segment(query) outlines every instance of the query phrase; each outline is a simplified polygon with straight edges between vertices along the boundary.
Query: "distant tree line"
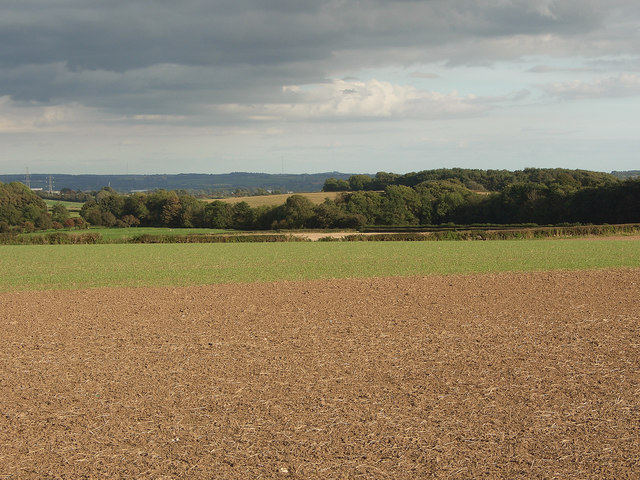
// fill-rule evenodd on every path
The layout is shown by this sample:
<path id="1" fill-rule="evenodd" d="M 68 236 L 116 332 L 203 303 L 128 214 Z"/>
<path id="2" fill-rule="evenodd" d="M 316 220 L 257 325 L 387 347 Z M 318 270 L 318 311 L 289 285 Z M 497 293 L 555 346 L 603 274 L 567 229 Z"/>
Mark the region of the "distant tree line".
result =
<path id="1" fill-rule="evenodd" d="M 367 225 L 440 225 L 448 223 L 461 224 L 553 224 L 574 223 L 591 224 L 640 223 L 640 179 L 620 180 L 608 174 L 579 170 L 549 169 L 527 169 L 515 172 L 499 170 L 440 169 L 402 175 L 380 172 L 374 176 L 354 175 L 347 180 L 327 179 L 324 190 L 342 189 L 346 181 L 349 190 L 316 206 L 304 195 L 291 195 L 283 205 L 251 207 L 245 202 L 229 203 L 217 200 L 210 202 L 200 200 L 184 191 L 159 190 L 149 193 L 120 194 L 107 186 L 89 197 L 81 209 L 78 228 L 83 221 L 92 225 L 117 226 L 199 227 L 225 229 L 253 230 L 313 228 L 355 228 Z M 54 224 L 69 226 L 68 211 L 61 205 L 48 214 L 43 201 L 20 183 L 0 184 L 0 228 L 7 229 L 14 225 L 30 228 L 48 228 Z"/>
<path id="2" fill-rule="evenodd" d="M 82 207 L 81 216 L 94 225 L 121 226 L 149 226 L 227 228 L 238 229 L 355 228 L 367 225 L 440 225 L 445 223 L 466 224 L 498 224 L 625 223 L 640 222 L 640 180 L 621 181 L 607 174 L 583 171 L 530 169 L 520 172 L 460 170 L 452 169 L 403 175 L 379 174 L 374 177 L 355 175 L 349 179 L 350 185 L 363 187 L 345 192 L 333 200 L 327 199 L 318 206 L 302 195 L 291 195 L 283 205 L 251 208 L 245 201 L 233 204 L 220 201 L 202 202 L 185 193 L 161 190 L 148 194 L 120 195 L 106 187 Z M 371 184 L 378 180 L 375 191 Z M 500 190 L 489 193 L 488 188 Z"/>
<path id="3" fill-rule="evenodd" d="M 548 186 L 556 185 L 564 189 L 584 187 L 595 187 L 615 183 L 620 180 L 613 175 L 606 173 L 581 170 L 528 168 L 520 171 L 450 168 L 452 169 L 438 169 L 402 174 L 379 172 L 374 176 L 358 174 L 350 176 L 347 180 L 336 178 L 327 178 L 323 187 L 323 191 L 380 191 L 391 185 L 399 185 L 411 187 L 415 187 L 427 181 L 454 180 L 473 191 L 482 192 L 500 192 L 510 185 L 518 183 L 527 183 L 544 184 Z"/>
<path id="4" fill-rule="evenodd" d="M 129 227 L 129 226 L 198 227 L 222 229 L 255 230 L 327 227 L 356 227 L 365 223 L 365 218 L 338 211 L 337 207 L 333 206 L 328 210 L 325 204 L 315 205 L 306 197 L 299 195 L 291 195 L 283 205 L 273 206 L 250 207 L 246 202 L 229 203 L 218 200 L 207 202 L 198 199 L 188 194 L 174 191 L 160 190 L 150 193 L 138 193 L 130 195 L 121 195 L 106 186 L 95 197 L 83 205 L 80 214 L 86 221 L 93 225 Z M 332 217 L 331 223 L 322 219 Z"/>

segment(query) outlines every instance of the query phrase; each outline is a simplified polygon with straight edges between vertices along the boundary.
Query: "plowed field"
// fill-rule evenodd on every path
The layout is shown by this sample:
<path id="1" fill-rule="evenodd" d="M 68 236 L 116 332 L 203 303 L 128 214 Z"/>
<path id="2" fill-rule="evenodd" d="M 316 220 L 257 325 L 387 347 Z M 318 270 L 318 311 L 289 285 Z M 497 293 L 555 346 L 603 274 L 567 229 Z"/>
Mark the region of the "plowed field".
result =
<path id="1" fill-rule="evenodd" d="M 169 288 L 101 289 L 0 294 L 0 479 L 154 478 L 236 479 L 279 478 L 322 479 L 525 478 L 636 479 L 640 470 L 640 269 L 591 271 L 288 282 Z"/>

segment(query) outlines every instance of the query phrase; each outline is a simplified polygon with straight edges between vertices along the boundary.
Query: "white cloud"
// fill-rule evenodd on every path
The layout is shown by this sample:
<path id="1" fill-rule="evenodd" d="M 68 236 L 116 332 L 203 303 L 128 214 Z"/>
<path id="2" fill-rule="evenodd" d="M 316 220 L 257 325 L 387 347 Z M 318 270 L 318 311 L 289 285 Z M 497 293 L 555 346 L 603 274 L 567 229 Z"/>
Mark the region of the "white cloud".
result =
<path id="1" fill-rule="evenodd" d="M 13 101 L 7 96 L 2 96 L 0 100 L 0 133 L 58 132 L 71 132 L 74 128 L 87 122 L 92 116 L 91 110 L 76 103 L 62 105 L 44 106 L 29 104 L 25 105 Z"/>
<path id="2" fill-rule="evenodd" d="M 283 94 L 291 100 L 286 103 L 254 105 L 230 104 L 222 107 L 225 112 L 248 117 L 285 120 L 314 119 L 378 119 L 401 118 L 437 118 L 475 115 L 487 109 L 479 104 L 474 96 L 461 96 L 456 92 L 444 93 L 422 90 L 412 86 L 396 85 L 389 82 L 372 79 L 367 81 L 349 80 L 335 80 L 331 83 L 315 85 L 305 88 L 298 86 L 283 86 Z"/>
<path id="3" fill-rule="evenodd" d="M 640 74 L 633 74 L 624 73 L 617 76 L 599 79 L 594 80 L 590 82 L 575 80 L 564 82 L 559 82 L 541 87 L 549 94 L 562 99 L 580 99 L 614 97 L 623 97 L 636 96 L 640 95 Z"/>

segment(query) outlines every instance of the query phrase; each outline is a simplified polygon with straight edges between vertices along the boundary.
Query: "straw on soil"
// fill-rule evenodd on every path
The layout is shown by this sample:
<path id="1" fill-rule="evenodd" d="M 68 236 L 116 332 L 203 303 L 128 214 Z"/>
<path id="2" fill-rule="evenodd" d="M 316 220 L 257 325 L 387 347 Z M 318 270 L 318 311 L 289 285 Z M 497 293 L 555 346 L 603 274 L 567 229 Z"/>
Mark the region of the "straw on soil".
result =
<path id="1" fill-rule="evenodd" d="M 245 284 L 180 288 L 100 289 L 69 292 L 25 292 L 0 294 L 0 372 L 0 477 L 19 479 L 74 478 L 394 478 L 633 478 L 640 470 L 640 269 L 621 270 Z"/>

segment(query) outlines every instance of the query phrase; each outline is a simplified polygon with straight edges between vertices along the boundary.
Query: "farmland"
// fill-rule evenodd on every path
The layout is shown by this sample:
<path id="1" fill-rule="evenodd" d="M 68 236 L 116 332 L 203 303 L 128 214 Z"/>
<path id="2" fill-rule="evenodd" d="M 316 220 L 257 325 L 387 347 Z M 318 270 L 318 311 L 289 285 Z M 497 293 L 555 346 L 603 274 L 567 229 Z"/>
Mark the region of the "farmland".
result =
<path id="1" fill-rule="evenodd" d="M 94 227 L 87 231 L 92 232 L 99 233 L 103 239 L 107 241 L 131 238 L 142 235 L 151 235 L 164 236 L 183 235 L 206 234 L 214 234 L 226 232 L 224 230 L 204 228 L 190 228 L 146 227 L 129 227 L 122 228 Z"/>
<path id="2" fill-rule="evenodd" d="M 45 199 L 44 201 L 49 208 L 53 207 L 54 205 L 59 204 L 63 205 L 68 211 L 73 212 L 71 211 L 79 212 L 83 205 L 83 202 L 73 202 L 69 201 L 55 200 Z"/>
<path id="3" fill-rule="evenodd" d="M 318 478 L 633 478 L 640 462 L 640 238 L 606 238 L 469 242 L 100 245 L 0 246 L 0 331 L 4 332 L 0 358 L 0 477 L 21 479 L 60 478 Z"/>
<path id="4" fill-rule="evenodd" d="M 233 203 L 246 202 L 252 208 L 263 206 L 274 206 L 284 204 L 289 197 L 294 194 L 278 194 L 274 195 L 262 195 L 238 197 L 227 197 L 220 199 L 222 202 Z M 306 197 L 314 204 L 320 204 L 327 198 L 334 200 L 341 192 L 308 192 L 306 193 L 300 193 L 296 194 Z M 207 200 L 209 203 L 215 200 Z"/>
<path id="5" fill-rule="evenodd" d="M 58 201 L 54 200 L 44 200 L 45 204 L 50 212 L 54 205 L 59 204 L 63 205 L 69 213 L 69 217 L 75 218 L 80 216 L 80 211 L 83 205 L 82 202 Z"/>
<path id="6" fill-rule="evenodd" d="M 0 279 L 0 291 L 27 289 L 73 289 L 101 287 L 192 285 L 218 283 L 396 276 L 570 269 L 640 267 L 640 238 L 623 236 L 619 241 L 596 237 L 587 239 L 491 241 L 481 242 L 395 242 L 339 243 L 236 244 L 76 245 L 0 246 L 0 268 L 5 274 Z"/>

